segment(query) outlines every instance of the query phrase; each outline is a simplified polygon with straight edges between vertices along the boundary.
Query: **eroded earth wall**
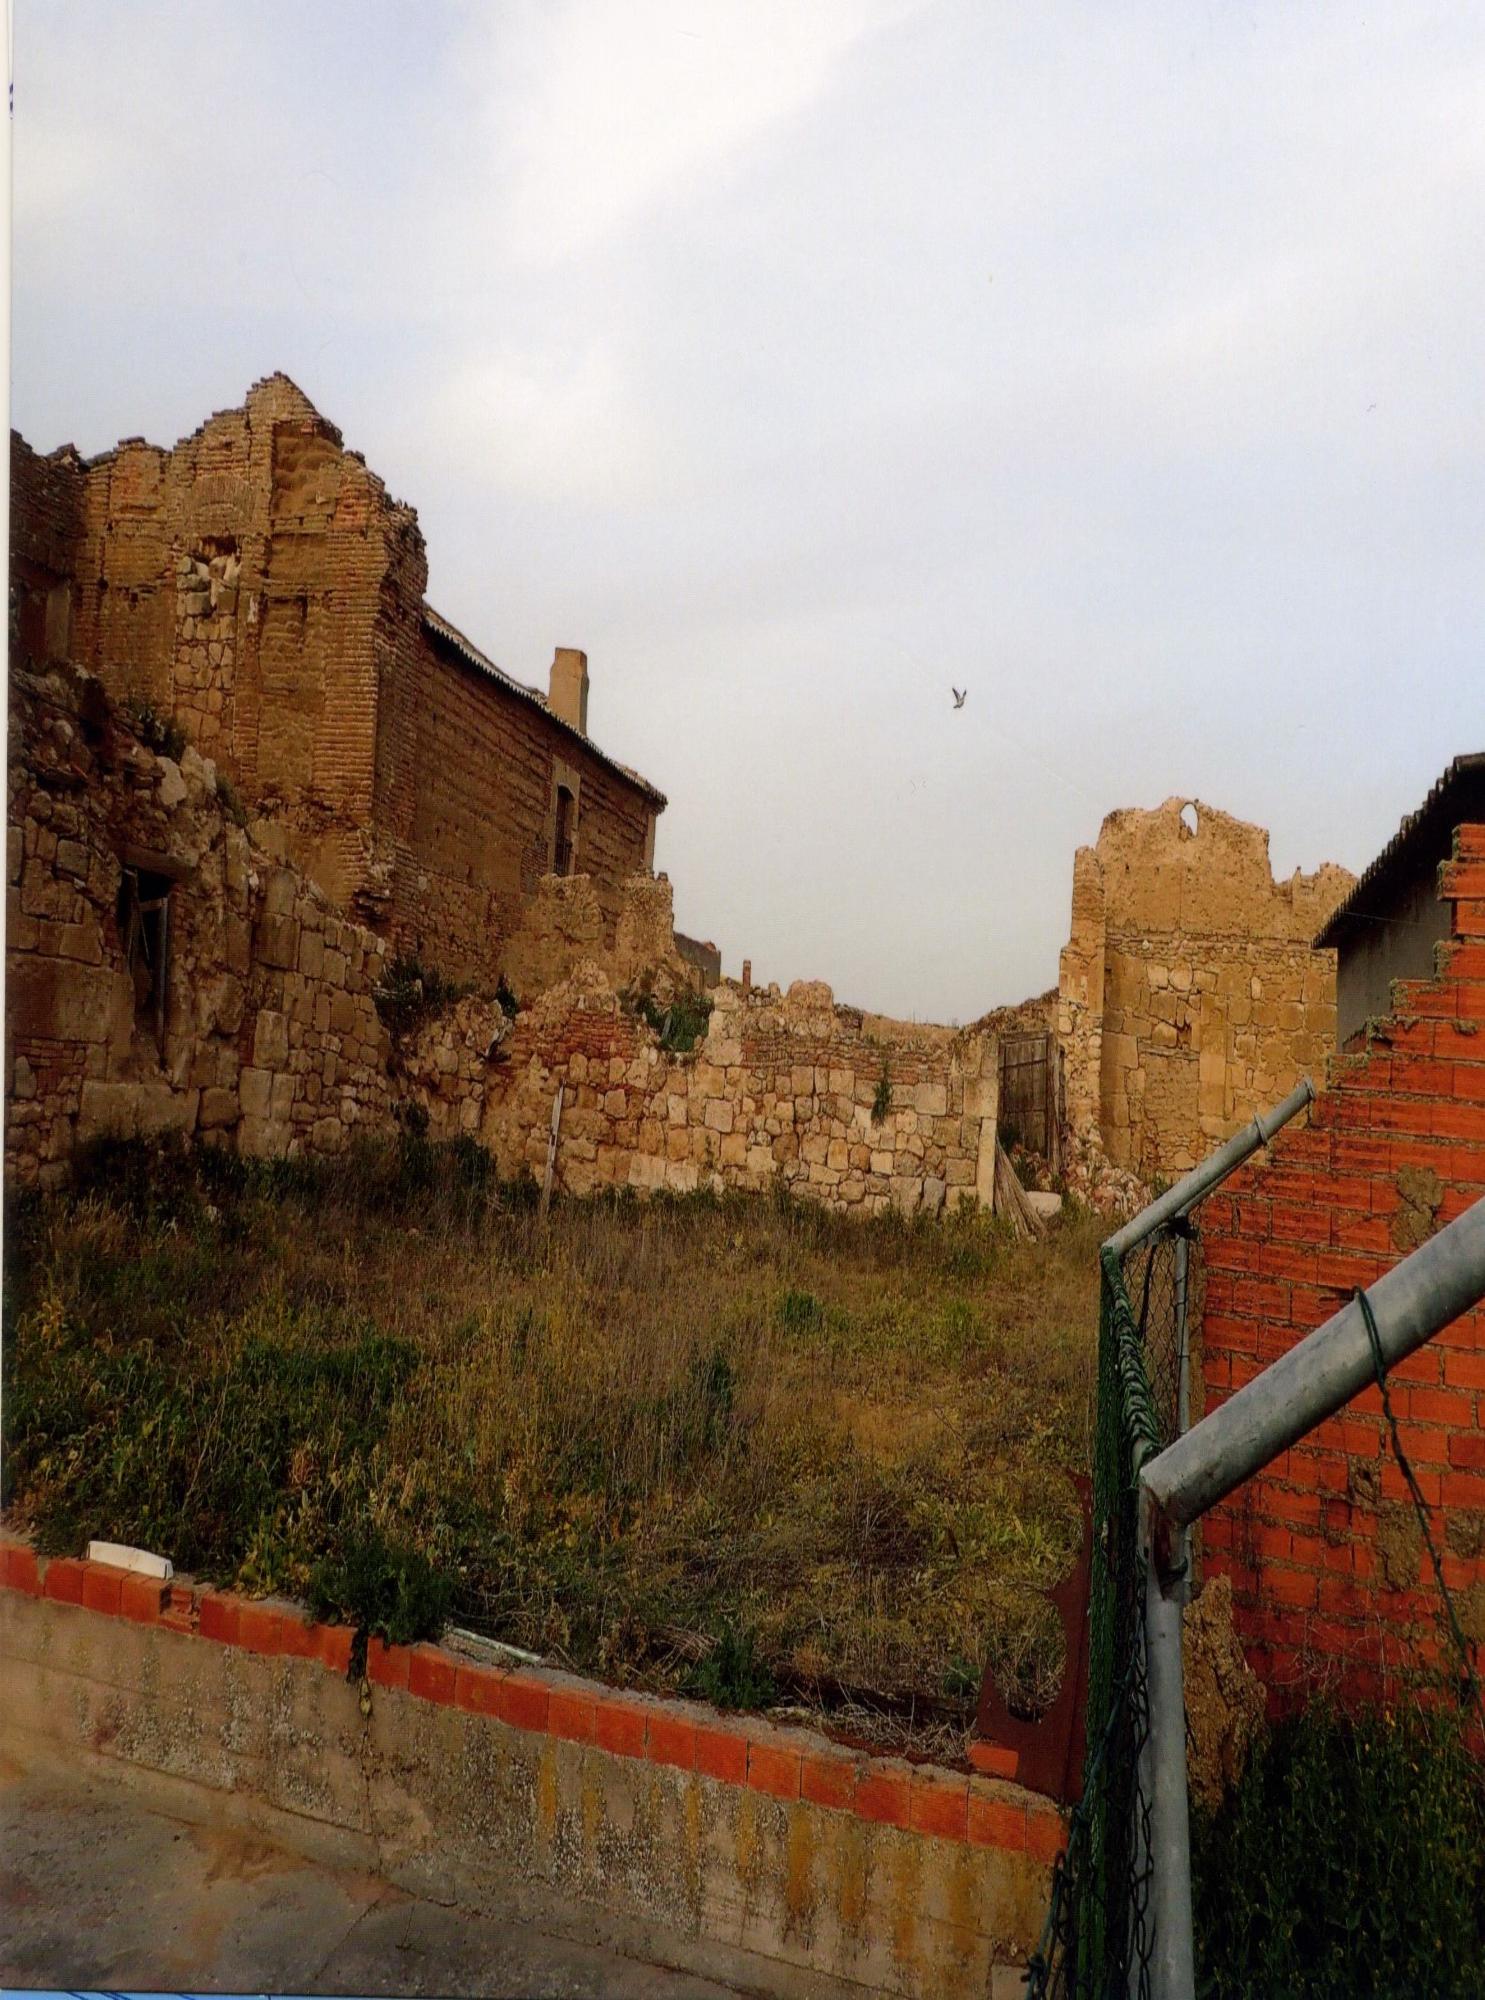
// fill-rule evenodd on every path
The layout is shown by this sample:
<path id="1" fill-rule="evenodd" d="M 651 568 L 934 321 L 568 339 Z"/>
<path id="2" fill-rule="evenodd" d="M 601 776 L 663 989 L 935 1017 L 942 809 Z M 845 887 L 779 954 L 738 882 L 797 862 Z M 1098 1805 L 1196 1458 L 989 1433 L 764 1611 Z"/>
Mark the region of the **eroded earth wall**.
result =
<path id="1" fill-rule="evenodd" d="M 1080 849 L 1075 858 L 1071 934 L 1059 967 L 1059 1014 L 1068 1118 L 1074 1134 L 1094 1134 L 1110 1161 L 1149 1182 L 1186 1171 L 1260 1108 L 1282 1099 L 1302 1075 L 1320 1070 L 1335 1044 L 1335 957 L 1310 943 L 1355 879 L 1331 863 L 1277 883 L 1272 876 L 1266 831 L 1211 808 L 1171 798 L 1155 811 L 1124 810 L 1106 817 L 1096 847 Z"/>

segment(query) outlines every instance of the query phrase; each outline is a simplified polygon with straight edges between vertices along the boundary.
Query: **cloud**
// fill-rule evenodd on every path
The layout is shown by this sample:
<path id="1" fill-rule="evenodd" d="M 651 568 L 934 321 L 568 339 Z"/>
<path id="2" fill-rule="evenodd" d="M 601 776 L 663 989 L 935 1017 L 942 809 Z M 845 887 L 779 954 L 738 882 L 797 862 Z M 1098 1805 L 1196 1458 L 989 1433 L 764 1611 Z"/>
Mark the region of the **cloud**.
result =
<path id="1" fill-rule="evenodd" d="M 907 0 L 709 0 L 701 9 L 675 0 L 568 0 L 527 11 L 514 33 L 507 22 L 473 19 L 463 60 L 490 91 L 484 134 L 506 181 L 498 196 L 508 246 L 515 256 L 541 265 L 588 253 L 662 203 L 698 199 L 719 169 L 779 125 L 804 113 L 827 90 L 841 63 L 860 43 L 912 10 Z"/>
<path id="2" fill-rule="evenodd" d="M 664 457 L 658 420 L 640 406 L 613 353 L 594 341 L 573 347 L 555 344 L 551 350 L 507 351 L 466 359 L 439 380 L 417 411 L 419 426 L 437 441 L 439 474 L 489 496 L 615 508 L 643 504 L 662 490 Z"/>

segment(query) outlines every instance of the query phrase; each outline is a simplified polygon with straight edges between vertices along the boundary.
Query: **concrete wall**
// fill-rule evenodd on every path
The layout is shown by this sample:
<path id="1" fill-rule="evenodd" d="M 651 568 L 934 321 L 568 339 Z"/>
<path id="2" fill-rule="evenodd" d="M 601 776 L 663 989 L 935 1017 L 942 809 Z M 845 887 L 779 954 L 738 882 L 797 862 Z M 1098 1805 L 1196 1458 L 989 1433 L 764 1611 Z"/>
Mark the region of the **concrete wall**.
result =
<path id="1" fill-rule="evenodd" d="M 40 1565 L 25 1545 L 0 1542 L 0 1647 L 6 1691 L 2 1740 L 173 1786 L 175 1809 L 257 1827 L 284 1843 L 339 1855 L 426 1896 L 509 1910 L 513 1885 L 534 1913 L 576 1901 L 643 1924 L 648 1954 L 705 1972 L 720 1945 L 754 1954 L 751 1985 L 791 1993 L 834 1991 L 835 1980 L 924 2000 L 1015 1989 L 1014 1973 L 1038 1937 L 1063 1828 L 1055 1808 L 1007 1782 L 857 1753 L 812 1733 L 624 1693 L 537 1668 L 500 1669 L 448 1648 L 372 1648 L 364 1703 L 345 1678 L 350 1632 L 308 1625 L 296 1610 L 67 1560 Z"/>
<path id="2" fill-rule="evenodd" d="M 1203 1367 L 1209 1405 L 1245 1383 L 1441 1226 L 1485 1196 L 1485 825 L 1462 828 L 1459 859 L 1443 871 L 1444 910 L 1451 941 L 1438 975 L 1401 984 L 1363 1053 L 1335 1058 L 1333 1079 L 1300 1128 L 1290 1127 L 1200 1210 L 1206 1268 Z M 1239 1633 L 1276 1706 L 1336 1681 L 1348 1696 L 1381 1696 L 1387 1671 L 1441 1659 L 1437 1592 L 1402 1476 L 1390 1452 L 1377 1391 L 1371 1388 L 1240 1489 L 1202 1524 L 1208 1566 L 1231 1577 Z M 1390 1394 L 1442 1548 L 1445 1574 L 1479 1667 L 1485 1647 L 1485 1309 L 1475 1309 L 1394 1370 Z"/>
<path id="3" fill-rule="evenodd" d="M 255 809 L 281 825 L 287 852 L 337 904 L 400 946 L 437 952 L 442 970 L 496 978 L 501 947 L 550 858 L 554 788 L 564 772 L 580 795 L 579 864 L 593 876 L 612 942 L 623 880 L 651 864 L 657 796 L 548 713 L 541 700 L 437 636 L 425 618 L 426 553 L 413 509 L 398 503 L 288 378 L 277 374 L 251 388 L 241 408 L 219 412 L 170 452 L 134 439 L 85 464 L 69 448 L 43 459 L 12 437 L 12 511 L 20 657 L 35 666 L 66 657 L 98 675 L 110 693 L 174 718 Z"/>
<path id="4" fill-rule="evenodd" d="M 1071 935 L 1060 962 L 1058 1033 L 1063 1047 L 1068 1117 L 1074 1135 L 1093 1134 L 1110 1161 L 1148 1181 L 1185 1172 L 1261 1107 L 1282 1098 L 1302 1074 L 1318 1067 L 1335 1043 L 1335 956 L 1314 951 L 1309 943 L 1355 879 L 1332 863 L 1276 884 L 1269 866 L 1267 832 L 1212 809 L 1172 798 L 1154 812 L 1124 810 L 1107 816 L 1096 847 L 1080 849 L 1075 857 Z"/>

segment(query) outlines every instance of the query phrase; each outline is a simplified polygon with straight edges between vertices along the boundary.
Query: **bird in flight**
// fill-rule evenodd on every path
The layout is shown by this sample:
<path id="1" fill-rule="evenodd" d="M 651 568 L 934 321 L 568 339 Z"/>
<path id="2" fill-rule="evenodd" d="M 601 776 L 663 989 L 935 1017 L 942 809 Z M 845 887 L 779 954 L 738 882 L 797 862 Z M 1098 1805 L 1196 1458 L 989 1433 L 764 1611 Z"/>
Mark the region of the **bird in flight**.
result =
<path id="1" fill-rule="evenodd" d="M 951 693 L 953 697 L 953 705 L 956 711 L 964 706 L 967 692 L 956 689 L 951 686 Z"/>

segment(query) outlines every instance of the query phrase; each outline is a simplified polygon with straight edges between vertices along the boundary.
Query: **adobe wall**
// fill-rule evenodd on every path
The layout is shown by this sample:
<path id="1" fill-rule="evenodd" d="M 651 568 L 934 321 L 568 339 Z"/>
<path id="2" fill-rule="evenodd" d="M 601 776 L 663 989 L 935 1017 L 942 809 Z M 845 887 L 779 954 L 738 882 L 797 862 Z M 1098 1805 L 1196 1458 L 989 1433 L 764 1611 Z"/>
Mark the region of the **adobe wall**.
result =
<path id="1" fill-rule="evenodd" d="M 1093 1135 L 1110 1162 L 1147 1182 L 1179 1176 L 1262 1107 L 1278 1101 L 1335 1047 L 1335 954 L 1313 951 L 1310 941 L 1353 884 L 1355 878 L 1334 864 L 1275 883 L 1269 863 L 1267 832 L 1213 809 L 1172 798 L 1155 811 L 1124 810 L 1106 817 L 1096 847 L 1078 849 L 1074 866 L 1071 933 L 1060 959 L 1058 1029 L 1063 1050 L 1067 1113 L 1074 1140 Z"/>
<path id="2" fill-rule="evenodd" d="M 746 993 L 728 982 L 717 989 L 705 1039 L 689 1054 L 667 1054 L 647 1027 L 622 1011 L 613 989 L 594 968 L 586 968 L 518 1016 L 487 1086 L 480 1134 L 506 1172 L 544 1170 L 554 1097 L 563 1088 L 557 1184 L 578 1195 L 609 1185 L 686 1192 L 703 1186 L 763 1190 L 776 1183 L 832 1206 L 872 1213 L 893 1205 L 908 1213 L 992 1202 L 998 1075 L 994 1037 L 885 1022 L 834 1005 L 828 985 L 798 981 L 783 996 L 775 986 Z M 885 1073 L 891 1105 L 878 1117 L 875 1102 Z"/>
<path id="3" fill-rule="evenodd" d="M 70 646 L 31 652 L 32 665 L 65 655 L 97 673 L 110 695 L 176 719 L 196 750 L 210 758 L 255 808 L 281 821 L 291 853 L 336 901 L 350 906 L 388 867 L 374 837 L 378 689 L 412 644 L 427 564 L 413 512 L 389 499 L 382 484 L 285 376 L 256 383 L 241 408 L 219 412 L 171 451 L 130 439 L 77 470 L 78 503 L 66 556 L 74 600 Z M 24 522 L 49 480 L 74 461 L 66 451 L 43 461 L 12 437 L 12 490 L 15 515 Z"/>
<path id="4" fill-rule="evenodd" d="M 390 1117 L 389 1040 L 374 1003 L 387 952 L 384 940 L 342 916 L 298 869 L 274 860 L 224 809 L 214 765 L 188 746 L 179 762 L 148 750 L 117 716 L 95 680 L 59 668 L 44 676 L 11 672 L 6 969 L 6 1168 L 14 1184 L 56 1185 L 66 1178 L 75 1146 L 103 1135 L 192 1134 L 251 1153 L 334 1152 L 352 1129 Z M 130 973 L 120 929 L 125 865 L 131 861 L 174 881 L 169 891 L 167 980 L 162 1043 Z"/>
<path id="5" fill-rule="evenodd" d="M 178 1578 L 165 1584 L 95 1562 L 38 1559 L 24 1543 L 0 1540 L 0 1648 L 7 1698 L 0 1724 L 2 1747 L 26 1766 L 48 1757 L 134 1787 L 182 1817 L 252 1828 L 287 1847 L 374 1871 L 417 1894 L 561 1924 L 574 1905 L 598 1910 L 646 1956 L 753 1990 L 816 2000 L 866 1989 L 930 2000 L 971 1992 L 1010 1999 L 1041 1927 L 1064 1826 L 1053 1805 L 1008 1782 L 853 1751 L 810 1731 L 623 1692 L 546 1668 L 492 1664 L 489 1649 L 371 1644 L 365 1688 L 347 1680 L 351 1630 L 309 1624 L 295 1605 L 240 1599 Z"/>
<path id="6" fill-rule="evenodd" d="M 1363 1053 L 1336 1057 L 1333 1078 L 1298 1129 L 1292 1126 L 1198 1211 L 1206 1264 L 1202 1370 L 1209 1408 L 1245 1383 L 1440 1227 L 1485 1196 L 1485 826 L 1466 825 L 1441 880 L 1451 936 L 1436 977 L 1398 982 L 1392 1012 L 1375 1025 Z M 1276 1707 L 1337 1678 L 1344 1696 L 1384 1695 L 1386 1671 L 1441 1659 L 1437 1591 L 1373 1386 L 1235 1493 L 1202 1523 L 1207 1567 L 1231 1576 L 1239 1633 Z M 1485 1660 L 1485 1306 L 1467 1314 L 1395 1369 L 1388 1381 L 1405 1448 L 1432 1514 L 1445 1568 L 1479 1670 Z"/>

